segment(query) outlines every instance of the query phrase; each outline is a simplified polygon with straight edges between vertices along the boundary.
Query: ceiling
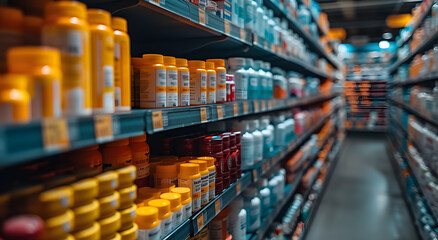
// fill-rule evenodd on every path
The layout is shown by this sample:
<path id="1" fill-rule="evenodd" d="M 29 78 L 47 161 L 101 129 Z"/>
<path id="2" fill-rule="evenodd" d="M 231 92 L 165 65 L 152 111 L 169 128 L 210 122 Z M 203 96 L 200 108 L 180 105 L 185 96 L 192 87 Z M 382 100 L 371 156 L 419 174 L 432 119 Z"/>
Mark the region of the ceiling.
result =
<path id="1" fill-rule="evenodd" d="M 382 34 L 389 31 L 393 36 L 392 41 L 397 36 L 400 29 L 393 29 L 386 26 L 386 16 L 397 14 L 411 13 L 411 10 L 418 4 L 422 2 L 421 0 L 316 0 L 320 5 L 321 11 L 326 12 L 328 16 L 331 28 L 344 28 L 347 33 L 347 38 L 342 42 L 347 43 L 352 43 L 352 40 L 366 36 L 369 38 L 369 42 L 377 42 L 382 40 Z"/>

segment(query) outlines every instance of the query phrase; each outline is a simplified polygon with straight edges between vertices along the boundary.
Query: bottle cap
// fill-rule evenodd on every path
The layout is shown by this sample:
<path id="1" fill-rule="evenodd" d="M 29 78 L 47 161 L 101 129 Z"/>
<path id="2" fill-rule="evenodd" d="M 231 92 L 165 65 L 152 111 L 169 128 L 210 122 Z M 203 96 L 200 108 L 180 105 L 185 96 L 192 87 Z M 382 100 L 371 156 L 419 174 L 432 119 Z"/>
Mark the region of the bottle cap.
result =
<path id="1" fill-rule="evenodd" d="M 114 237 L 108 240 L 121 240 L 121 235 L 119 233 L 115 233 Z"/>
<path id="2" fill-rule="evenodd" d="M 207 163 L 207 168 L 210 167 L 215 166 L 214 164 L 216 160 L 214 157 L 204 156 L 203 157 L 199 157 L 196 159 L 200 160 L 208 162 Z"/>
<path id="3" fill-rule="evenodd" d="M 32 209 L 32 204 L 30 207 L 32 212 L 34 212 L 44 218 L 49 218 L 63 214 L 68 208 L 72 206 L 73 200 L 73 189 L 70 187 L 64 186 L 66 187 L 61 187 L 53 189 L 40 193 L 34 205 L 35 209 Z"/>
<path id="4" fill-rule="evenodd" d="M 120 31 L 127 32 L 127 23 L 126 19 L 119 17 L 112 17 L 111 20 L 111 25 L 113 29 L 114 30 L 118 30 Z"/>
<path id="5" fill-rule="evenodd" d="M 86 204 L 82 206 L 74 208 L 72 210 L 74 214 L 74 220 L 75 224 L 73 230 L 74 231 L 79 231 L 84 229 L 90 227 L 95 220 L 98 219 L 99 215 L 99 210 L 100 206 L 98 201 L 97 200 L 93 200 L 88 204 Z"/>
<path id="6" fill-rule="evenodd" d="M 176 66 L 179 67 L 188 67 L 188 63 L 187 59 L 180 58 L 176 58 Z"/>
<path id="7" fill-rule="evenodd" d="M 168 200 L 170 203 L 170 210 L 173 212 L 179 211 L 182 207 L 181 202 L 181 195 L 177 193 L 173 193 L 169 192 L 170 193 L 164 193 L 160 195 L 160 198 L 163 199 Z"/>
<path id="8" fill-rule="evenodd" d="M 136 142 L 134 143 L 142 142 L 146 142 L 146 135 L 145 133 L 143 134 L 138 136 L 132 137 L 129 138 L 129 142 L 131 143 Z"/>
<path id="9" fill-rule="evenodd" d="M 87 178 L 89 179 L 84 179 L 74 183 L 70 185 L 73 189 L 73 206 L 77 207 L 86 204 L 90 202 L 95 198 L 97 197 L 98 193 L 98 184 L 96 179 L 92 178 Z"/>
<path id="10" fill-rule="evenodd" d="M 191 60 L 187 62 L 189 63 L 188 64 L 189 68 L 192 68 L 205 69 L 205 62 L 203 61 L 195 60 Z"/>
<path id="11" fill-rule="evenodd" d="M 215 64 L 216 68 L 221 67 L 225 67 L 225 60 L 223 59 L 207 59 L 206 62 L 213 62 Z"/>
<path id="12" fill-rule="evenodd" d="M 105 25 L 109 27 L 111 26 L 111 14 L 107 11 L 100 9 L 88 9 L 87 11 L 87 15 L 88 19 L 87 19 L 89 24 L 100 24 Z"/>
<path id="13" fill-rule="evenodd" d="M 175 163 L 160 163 L 156 165 L 155 164 L 154 170 L 154 174 L 153 172 L 154 177 L 165 178 L 173 178 L 177 176 L 177 168 Z"/>
<path id="14" fill-rule="evenodd" d="M 99 223 L 101 228 L 100 239 L 107 239 L 113 236 L 119 229 L 121 225 L 121 215 L 119 212 L 115 212 L 112 216 L 99 220 L 98 223 Z"/>
<path id="15" fill-rule="evenodd" d="M 149 64 L 163 64 L 164 60 L 163 59 L 163 55 L 155 54 L 143 54 L 142 58 L 144 59 L 144 63 Z"/>
<path id="16" fill-rule="evenodd" d="M 9 30 L 22 32 L 23 18 L 23 14 L 21 10 L 16 8 L 11 7 L 1 6 L 0 9 L 0 29 L 3 30 Z"/>
<path id="17" fill-rule="evenodd" d="M 123 210 L 120 210 L 119 212 L 121 216 L 121 225 L 119 231 L 125 230 L 131 227 L 134 221 L 134 219 L 136 216 L 136 211 L 137 207 L 134 203 L 132 206 Z"/>
<path id="18" fill-rule="evenodd" d="M 150 201 L 149 201 L 148 205 L 152 207 L 154 207 L 158 209 L 158 219 L 161 220 L 171 217 L 170 204 L 171 203 L 167 200 L 161 199 L 155 199 Z"/>
<path id="19" fill-rule="evenodd" d="M 191 192 L 190 188 L 184 187 L 176 187 L 172 189 L 171 192 L 174 193 L 180 194 L 181 199 L 181 203 L 185 205 L 189 203 L 191 203 L 192 199 L 191 198 Z"/>
<path id="20" fill-rule="evenodd" d="M 118 173 L 119 177 L 119 184 L 117 189 L 129 187 L 129 186 L 133 185 L 133 183 L 136 177 L 136 172 L 137 170 L 135 166 L 131 165 L 129 166 L 127 166 L 114 170 Z"/>
<path id="21" fill-rule="evenodd" d="M 137 238 L 137 234 L 138 228 L 137 224 L 134 223 L 132 227 L 124 231 L 118 233 L 121 235 L 121 240 L 136 240 Z"/>
<path id="22" fill-rule="evenodd" d="M 110 216 L 119 208 L 120 204 L 120 195 L 117 191 L 108 196 L 101 198 L 98 199 L 100 206 L 100 210 L 99 219 L 105 218 Z"/>
<path id="23" fill-rule="evenodd" d="M 245 64 L 247 67 L 251 67 L 252 68 L 254 64 L 254 60 L 251 58 L 245 58 Z"/>
<path id="24" fill-rule="evenodd" d="M 3 74 L 1 75 L 0 76 L 0 89 L 15 88 L 21 90 L 27 90 L 28 84 L 29 79 L 28 79 L 27 75 L 17 74 Z M 22 93 L 18 92 L 16 93 L 20 96 L 9 96 L 10 98 L 15 99 L 20 99 L 24 98 L 25 99 L 29 99 L 29 95 L 26 91 L 26 93 L 22 92 Z"/>
<path id="25" fill-rule="evenodd" d="M 136 213 L 135 222 L 139 227 L 141 229 L 151 229 L 156 227 L 159 225 L 158 214 L 158 209 L 154 207 L 146 206 L 148 207 L 141 207 L 136 210 Z"/>
<path id="26" fill-rule="evenodd" d="M 99 198 L 112 194 L 118 186 L 118 179 L 119 177 L 116 171 L 107 171 L 105 172 L 100 174 L 95 177 L 98 183 L 99 192 L 98 195 Z"/>
<path id="27" fill-rule="evenodd" d="M 13 217 L 12 217 L 3 222 L 1 231 L 3 236 L 7 239 L 16 240 L 40 239 L 43 233 L 44 227 L 44 223 L 41 218 L 35 215 L 18 215 Z"/>
<path id="28" fill-rule="evenodd" d="M 164 56 L 163 59 L 164 65 L 167 66 L 174 66 L 176 65 L 176 61 L 175 57 L 168 56 Z"/>
<path id="29" fill-rule="evenodd" d="M 59 51 L 55 48 L 43 46 L 39 47 L 35 46 L 22 46 L 18 47 L 13 47 L 8 49 L 7 54 L 7 59 L 8 65 L 8 69 L 10 73 L 16 73 L 20 74 L 29 71 L 29 68 L 42 67 L 48 65 L 56 68 L 60 68 L 61 56 Z"/>
<path id="30" fill-rule="evenodd" d="M 62 239 L 66 238 L 68 234 L 72 229 L 74 225 L 74 215 L 72 211 L 71 210 L 67 210 L 64 214 L 51 218 L 45 220 L 45 224 L 44 238 L 42 239 L 54 239 L 52 240 L 58 239 Z"/>
<path id="31" fill-rule="evenodd" d="M 45 17 L 46 21 L 52 21 L 60 17 L 74 17 L 78 18 L 82 20 L 86 20 L 87 18 L 87 10 L 86 5 L 80 2 L 74 1 L 53 1 L 51 2 L 47 2 L 45 6 Z"/>
<path id="32" fill-rule="evenodd" d="M 130 207 L 133 203 L 136 198 L 137 188 L 136 184 L 126 188 L 120 189 L 118 191 L 120 195 L 120 205 L 118 209 L 124 209 Z"/>
<path id="33" fill-rule="evenodd" d="M 198 164 L 188 163 L 184 163 L 180 165 L 180 172 L 179 176 L 186 177 L 192 176 L 195 175 L 200 174 L 199 167 L 199 165 Z"/>
<path id="34" fill-rule="evenodd" d="M 75 240 L 92 240 L 99 239 L 100 237 L 100 233 L 101 229 L 100 225 L 96 222 L 94 222 L 92 226 L 83 230 L 73 233 Z"/>
<path id="35" fill-rule="evenodd" d="M 215 70 L 215 64 L 212 62 L 206 62 L 205 65 L 206 69 L 211 70 Z"/>
<path id="36" fill-rule="evenodd" d="M 206 171 L 207 169 L 207 162 L 202 160 L 191 160 L 188 162 L 192 163 L 200 165 L 199 166 L 199 169 L 202 173 L 202 171 Z"/>

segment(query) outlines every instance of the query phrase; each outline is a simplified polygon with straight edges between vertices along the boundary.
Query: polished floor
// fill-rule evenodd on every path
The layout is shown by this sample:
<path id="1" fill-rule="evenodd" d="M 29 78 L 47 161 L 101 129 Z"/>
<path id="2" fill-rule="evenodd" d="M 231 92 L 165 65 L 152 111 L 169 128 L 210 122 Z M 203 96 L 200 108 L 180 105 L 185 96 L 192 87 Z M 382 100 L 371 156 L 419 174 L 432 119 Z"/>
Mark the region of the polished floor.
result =
<path id="1" fill-rule="evenodd" d="M 339 155 L 338 162 L 323 196 L 321 203 L 308 232 L 306 240 L 411 240 L 419 240 L 415 228 L 395 176 L 385 147 L 386 141 L 384 135 L 349 134 Z"/>

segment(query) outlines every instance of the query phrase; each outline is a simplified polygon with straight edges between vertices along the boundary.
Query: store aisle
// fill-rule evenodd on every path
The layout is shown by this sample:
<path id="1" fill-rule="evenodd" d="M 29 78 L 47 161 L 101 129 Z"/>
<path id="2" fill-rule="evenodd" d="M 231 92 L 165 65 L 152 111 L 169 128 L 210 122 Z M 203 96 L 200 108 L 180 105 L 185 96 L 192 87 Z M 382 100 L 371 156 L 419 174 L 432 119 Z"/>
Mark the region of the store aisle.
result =
<path id="1" fill-rule="evenodd" d="M 331 178 L 307 236 L 305 240 L 314 240 L 318 239 L 331 240 L 414 240 L 418 239 L 416 231 L 395 176 L 385 148 L 386 140 L 383 135 L 348 134 L 335 170 Z"/>

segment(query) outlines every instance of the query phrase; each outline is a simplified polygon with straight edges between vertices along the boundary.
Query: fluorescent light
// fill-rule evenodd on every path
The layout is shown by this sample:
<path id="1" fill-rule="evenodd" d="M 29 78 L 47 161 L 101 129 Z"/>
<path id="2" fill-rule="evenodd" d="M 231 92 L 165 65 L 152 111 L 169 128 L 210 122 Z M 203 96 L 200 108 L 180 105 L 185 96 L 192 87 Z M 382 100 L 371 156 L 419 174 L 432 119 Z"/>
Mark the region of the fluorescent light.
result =
<path id="1" fill-rule="evenodd" d="M 390 45 L 388 41 L 380 41 L 379 43 L 379 47 L 382 49 L 386 49 L 390 47 Z"/>

